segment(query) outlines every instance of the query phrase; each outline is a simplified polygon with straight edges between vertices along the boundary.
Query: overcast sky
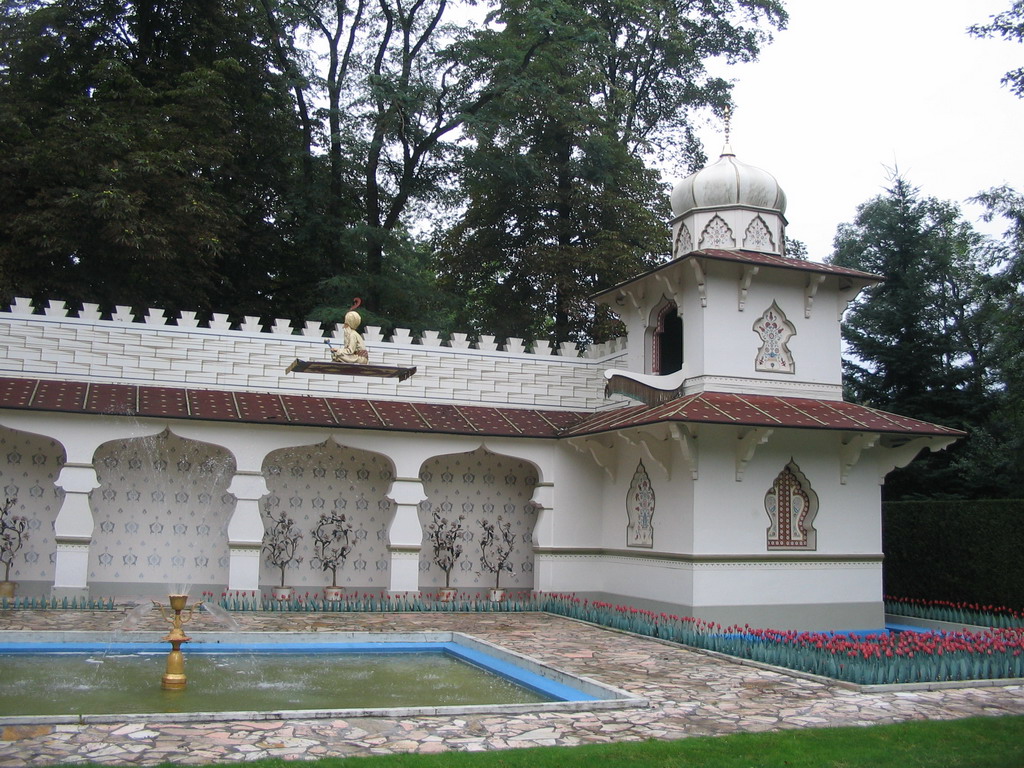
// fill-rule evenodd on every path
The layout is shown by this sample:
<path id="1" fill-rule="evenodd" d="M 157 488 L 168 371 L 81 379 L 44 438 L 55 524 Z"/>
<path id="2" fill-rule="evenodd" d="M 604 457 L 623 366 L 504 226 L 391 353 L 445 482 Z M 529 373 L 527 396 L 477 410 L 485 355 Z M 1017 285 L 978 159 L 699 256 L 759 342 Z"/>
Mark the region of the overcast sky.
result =
<path id="1" fill-rule="evenodd" d="M 857 205 L 882 192 L 888 169 L 894 166 L 926 195 L 960 202 L 982 190 L 1005 183 L 1024 189 L 1024 103 L 999 82 L 1006 71 L 1024 65 L 1024 45 L 968 36 L 966 28 L 1010 7 L 1012 0 L 785 0 L 791 21 L 755 63 L 727 68 L 725 75 L 735 80 L 731 144 L 738 159 L 772 172 L 788 196 L 788 235 L 807 243 L 811 260 L 829 257 L 837 225 L 854 219 Z M 724 140 L 720 125 L 701 132 L 710 160 L 717 160 Z M 974 221 L 979 209 L 964 204 L 966 215 Z"/>

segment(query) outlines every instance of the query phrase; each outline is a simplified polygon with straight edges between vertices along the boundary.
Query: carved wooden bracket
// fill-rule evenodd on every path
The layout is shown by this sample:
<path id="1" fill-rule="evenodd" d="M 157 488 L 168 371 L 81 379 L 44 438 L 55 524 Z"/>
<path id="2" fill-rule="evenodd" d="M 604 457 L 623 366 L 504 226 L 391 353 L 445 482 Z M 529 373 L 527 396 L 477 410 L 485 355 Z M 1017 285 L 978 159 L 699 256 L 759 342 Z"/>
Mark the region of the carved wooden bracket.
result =
<path id="1" fill-rule="evenodd" d="M 858 462 L 863 451 L 873 447 L 881 436 L 877 433 L 856 433 L 840 438 L 840 483 L 846 485 L 850 471 Z"/>
<path id="2" fill-rule="evenodd" d="M 880 462 L 879 485 L 884 484 L 886 475 L 894 469 L 903 467 L 910 463 L 923 449 L 927 448 L 934 452 L 944 449 L 956 441 L 958 437 L 923 436 L 897 445 L 886 446 L 884 441 L 880 444 L 888 448 L 884 461 Z"/>
<path id="3" fill-rule="evenodd" d="M 810 274 L 805 289 L 805 318 L 810 318 L 814 299 L 819 288 L 826 278 L 826 275 L 820 274 Z"/>
<path id="4" fill-rule="evenodd" d="M 670 480 L 671 478 L 671 440 L 657 436 L 650 432 L 641 430 L 632 433 L 622 432 L 617 433 L 625 442 L 632 447 L 640 449 L 645 458 L 662 468 Z"/>
<path id="5" fill-rule="evenodd" d="M 753 277 L 757 275 L 760 267 L 751 265 L 744 265 L 739 284 L 738 311 L 744 311 L 748 292 Z"/>
<path id="6" fill-rule="evenodd" d="M 706 279 L 706 274 L 702 264 L 695 257 L 688 260 L 693 270 L 696 280 L 696 285 L 701 305 L 702 308 L 707 306 Z"/>
<path id="7" fill-rule="evenodd" d="M 616 453 L 614 449 L 614 442 L 604 442 L 597 437 L 571 438 L 568 443 L 574 448 L 585 455 L 589 454 L 598 466 L 602 468 L 611 480 L 615 480 L 615 465 Z"/>
<path id="8" fill-rule="evenodd" d="M 768 428 L 754 427 L 740 432 L 737 437 L 736 456 L 736 481 L 741 483 L 746 466 L 753 457 L 757 447 L 766 443 L 774 430 Z"/>
<path id="9" fill-rule="evenodd" d="M 679 444 L 683 457 L 690 469 L 692 480 L 698 480 L 698 470 L 699 450 L 697 426 L 677 423 L 669 424 L 670 432 L 670 437 Z"/>

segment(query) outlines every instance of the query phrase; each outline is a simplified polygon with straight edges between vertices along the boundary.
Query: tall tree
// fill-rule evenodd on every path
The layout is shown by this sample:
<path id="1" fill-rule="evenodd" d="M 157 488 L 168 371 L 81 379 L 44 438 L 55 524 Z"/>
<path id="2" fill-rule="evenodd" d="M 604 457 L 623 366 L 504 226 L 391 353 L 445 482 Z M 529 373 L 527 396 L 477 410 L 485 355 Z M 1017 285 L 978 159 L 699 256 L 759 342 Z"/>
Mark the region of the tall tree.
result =
<path id="1" fill-rule="evenodd" d="M 255 16 L 242 0 L 188 1 L 170 4 L 61 0 L 42 2 L 7 0 L 0 30 L 0 203 L 0 261 L 3 265 L 2 294 L 96 302 L 106 307 L 126 303 L 243 314 L 271 309 L 287 315 L 303 313 L 301 260 L 290 246 L 292 136 L 294 129 L 291 106 L 259 43 Z"/>
<path id="2" fill-rule="evenodd" d="M 1006 496 L 1019 496 L 1024 479 L 1024 332 L 1024 201 L 1024 195 L 1007 186 L 986 190 L 972 200 L 986 206 L 985 221 L 1002 220 L 1007 224 L 1003 236 L 992 245 L 993 264 L 991 283 L 998 305 L 992 324 L 995 333 L 994 346 L 990 367 L 998 383 L 997 400 L 992 410 L 988 431 L 991 436 L 989 464 L 992 474 L 1002 479 Z"/>
<path id="3" fill-rule="evenodd" d="M 782 26 L 787 18 L 779 3 L 770 0 L 691 2 L 684 0 L 568 0 L 539 4 L 530 0 L 509 0 L 497 14 L 509 32 L 527 39 L 546 32 L 549 42 L 534 63 L 501 98 L 470 120 L 465 131 L 473 141 L 461 180 L 467 208 L 454 227 L 439 241 L 441 268 L 449 289 L 466 298 L 464 317 L 514 336 L 553 335 L 557 342 L 599 340 L 609 334 L 606 318 L 591 315 L 586 296 L 652 265 L 665 254 L 665 190 L 644 160 L 671 158 L 677 168 L 704 160 L 691 121 L 694 109 L 722 109 L 728 101 L 729 83 L 708 73 L 705 65 L 712 56 L 741 61 L 753 58 L 770 35 L 760 24 Z"/>
<path id="4" fill-rule="evenodd" d="M 310 143 L 310 152 L 325 151 L 329 186 L 325 216 L 343 220 L 332 259 L 337 275 L 323 282 L 324 296 L 316 316 L 331 320 L 347 306 L 345 294 L 360 293 L 372 320 L 416 326 L 421 320 L 409 311 L 430 304 L 424 293 L 411 303 L 393 290 L 396 271 L 402 267 L 423 275 L 429 266 L 425 251 L 409 238 L 410 230 L 447 202 L 460 153 L 458 141 L 463 123 L 502 93 L 530 64 L 536 50 L 546 42 L 543 34 L 528 39 L 511 36 L 497 24 L 475 24 L 471 1 L 435 0 L 261 0 L 271 28 L 279 31 L 275 51 L 282 69 L 293 73 L 292 86 L 302 115 L 304 105 L 320 101 L 326 105 L 313 116 L 324 123 L 317 133 L 321 146 Z M 304 55 L 294 41 L 309 30 L 323 54 L 323 64 Z M 338 207 L 339 200 L 350 197 L 359 217 L 351 226 Z"/>
<path id="5" fill-rule="evenodd" d="M 904 177 L 894 174 L 886 193 L 860 206 L 854 223 L 839 226 L 832 263 L 882 275 L 886 281 L 866 290 L 848 313 L 843 334 L 850 354 L 844 362 L 846 388 L 854 400 L 905 415 L 962 428 L 983 426 L 995 386 L 989 366 L 993 350 L 995 308 L 981 236 L 965 221 L 956 205 L 921 195 Z M 945 453 L 928 456 L 887 479 L 886 494 L 891 498 L 919 495 L 969 496 L 983 491 L 986 479 L 963 469 L 962 460 L 971 443 L 966 439 Z"/>

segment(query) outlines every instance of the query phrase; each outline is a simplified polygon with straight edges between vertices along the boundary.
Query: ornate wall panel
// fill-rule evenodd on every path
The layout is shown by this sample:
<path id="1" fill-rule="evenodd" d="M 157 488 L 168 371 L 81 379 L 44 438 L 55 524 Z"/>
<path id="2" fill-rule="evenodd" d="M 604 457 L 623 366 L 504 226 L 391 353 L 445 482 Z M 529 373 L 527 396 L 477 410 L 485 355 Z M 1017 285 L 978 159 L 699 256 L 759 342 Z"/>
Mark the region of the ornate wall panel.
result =
<path id="1" fill-rule="evenodd" d="M 344 587 L 386 589 L 388 585 L 389 557 L 387 552 L 388 530 L 393 515 L 392 502 L 387 497 L 394 477 L 391 462 L 382 455 L 340 446 L 331 439 L 321 444 L 277 451 L 267 457 L 263 467 L 269 493 L 263 504 L 278 517 L 284 510 L 303 534 L 298 550 L 301 563 L 286 570 L 286 583 L 303 591 L 317 592 L 330 583 L 331 574 L 313 565 L 314 554 L 312 532 L 321 514 L 336 510 L 344 514 L 354 527 L 351 552 L 337 574 L 338 585 Z M 261 583 L 271 585 L 280 584 L 280 571 L 264 561 L 261 567 Z"/>
<path id="2" fill-rule="evenodd" d="M 778 476 L 764 498 L 764 505 L 770 521 L 767 533 L 767 549 L 804 550 L 816 550 L 816 533 L 813 522 L 818 510 L 818 499 L 809 482 L 796 464 L 791 461 Z"/>
<path id="3" fill-rule="evenodd" d="M 701 233 L 699 244 L 699 248 L 716 248 L 731 249 L 736 247 L 736 241 L 731 229 L 725 221 L 721 217 L 716 215 L 709 222 Z"/>
<path id="4" fill-rule="evenodd" d="M 95 524 L 90 551 L 89 582 L 156 583 L 172 588 L 212 584 L 226 584 L 229 563 L 226 528 L 235 505 L 235 497 L 226 491 L 235 473 L 235 462 L 229 452 L 219 447 L 183 439 L 167 432 L 159 436 L 110 442 L 99 447 L 93 459 L 99 485 L 89 496 Z"/>
<path id="5" fill-rule="evenodd" d="M 11 570 L 11 581 L 46 581 L 52 583 L 54 574 L 54 522 L 63 501 L 64 491 L 54 485 L 66 458 L 62 446 L 48 438 L 0 427 L 0 483 L 4 495 L 0 502 L 9 499 L 17 499 L 10 512 L 27 518 L 28 539 L 14 558 Z M 4 574 L 0 568 L 0 580 Z"/>
<path id="6" fill-rule="evenodd" d="M 626 531 L 626 545 L 632 547 L 653 547 L 654 539 L 653 517 L 655 510 L 655 495 L 648 474 L 641 460 L 636 469 L 626 496 L 626 509 L 628 521 Z"/>
<path id="7" fill-rule="evenodd" d="M 494 574 L 483 570 L 480 563 L 480 519 L 511 521 L 516 543 L 509 561 L 514 571 L 501 575 L 501 586 L 512 589 L 532 589 L 534 584 L 532 536 L 537 514 L 532 498 L 537 481 L 536 469 L 528 462 L 478 449 L 474 452 L 437 457 L 425 463 L 420 473 L 427 499 L 420 504 L 419 517 L 425 532 L 435 509 L 449 519 L 464 516 L 463 554 L 452 573 L 452 587 L 478 589 L 494 586 Z M 444 572 L 431 560 L 432 550 L 425 536 L 420 558 L 421 585 L 425 590 L 444 586 Z"/>
<path id="8" fill-rule="evenodd" d="M 755 370 L 761 372 L 795 373 L 795 362 L 787 343 L 790 338 L 796 334 L 796 329 L 774 301 L 772 304 L 753 325 L 753 330 L 760 337 L 761 343 L 755 358 Z"/>

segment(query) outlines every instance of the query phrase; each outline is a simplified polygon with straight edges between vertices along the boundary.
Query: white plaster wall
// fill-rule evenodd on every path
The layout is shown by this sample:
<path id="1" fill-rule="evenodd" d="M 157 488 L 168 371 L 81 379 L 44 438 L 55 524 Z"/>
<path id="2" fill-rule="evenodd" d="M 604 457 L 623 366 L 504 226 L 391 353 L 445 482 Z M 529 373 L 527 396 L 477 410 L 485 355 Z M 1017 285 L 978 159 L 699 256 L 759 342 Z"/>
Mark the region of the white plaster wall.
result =
<path id="1" fill-rule="evenodd" d="M 607 495 L 607 477 L 604 471 L 589 457 L 560 442 L 553 460 L 551 478 L 554 485 L 554 502 L 550 528 L 544 531 L 544 538 L 537 541 L 542 546 L 590 548 L 603 546 L 606 534 L 604 508 Z"/>
<path id="2" fill-rule="evenodd" d="M 14 558 L 10 572 L 12 581 L 52 581 L 54 573 L 54 521 L 63 501 L 64 493 L 54 483 L 65 460 L 64 452 L 57 440 L 0 426 L 0 484 L 3 494 L 1 501 L 15 499 L 10 514 L 24 516 L 27 520 L 28 538 Z M 0 579 L 4 576 L 0 566 Z"/>
<path id="3" fill-rule="evenodd" d="M 185 591 L 192 585 L 226 584 L 229 563 L 226 528 L 235 506 L 235 497 L 226 491 L 236 469 L 232 457 L 222 448 L 179 438 L 169 432 L 156 437 L 121 440 L 101 445 L 93 458 L 99 486 L 89 495 L 94 524 L 89 556 L 89 581 L 125 584 L 162 584 L 172 591 Z"/>
<path id="4" fill-rule="evenodd" d="M 182 387 L 248 389 L 263 392 L 323 395 L 519 407 L 586 409 L 605 407 L 603 369 L 620 365 L 625 353 L 621 341 L 600 345 L 581 358 L 571 345 L 556 351 L 545 342 L 526 352 L 520 339 L 506 341 L 507 351 L 498 350 L 493 340 L 471 348 L 466 341 L 453 340 L 454 346 L 442 346 L 436 337 L 415 338 L 400 329 L 390 340 L 382 339 L 377 329 L 365 329 L 371 362 L 417 368 L 417 374 L 406 381 L 284 372 L 294 359 L 328 360 L 319 325 L 296 335 L 285 321 L 278 321 L 272 332 L 260 332 L 254 318 L 249 330 L 231 330 L 225 321 L 213 328 L 168 326 L 162 318 L 147 317 L 147 322 L 136 322 L 127 309 L 113 321 L 66 316 L 66 309 L 37 316 L 23 299 L 7 312 L 0 312 L 0 375 Z"/>
<path id="5" fill-rule="evenodd" d="M 670 447 L 671 465 L 668 470 L 638 447 L 619 441 L 614 478 L 603 475 L 601 548 L 612 550 L 626 550 L 640 557 L 648 553 L 688 553 L 692 551 L 693 539 L 693 503 L 692 480 L 689 470 L 675 445 Z M 632 480 L 641 461 L 650 480 L 655 497 L 655 510 L 653 518 L 653 546 L 649 548 L 628 546 L 626 528 L 629 523 L 627 498 Z"/>
<path id="6" fill-rule="evenodd" d="M 694 608 L 699 614 L 699 606 L 728 606 L 865 603 L 880 602 L 882 595 L 882 562 L 827 562 L 721 563 L 699 564 L 694 567 Z"/>
<path id="7" fill-rule="evenodd" d="M 744 304 L 744 310 L 740 310 L 740 281 L 743 265 L 706 260 L 707 278 L 707 307 L 701 307 L 699 302 L 687 301 L 683 320 L 686 344 L 684 367 L 687 378 L 705 376 L 743 379 L 743 391 L 756 393 L 762 388 L 775 392 L 781 389 L 791 396 L 821 396 L 820 388 L 836 388 L 836 399 L 841 382 L 841 338 L 834 286 L 828 287 L 832 277 L 818 290 L 824 300 L 812 303 L 810 318 L 806 317 L 805 289 L 809 274 L 795 271 L 761 268 L 750 284 Z M 797 331 L 787 342 L 795 363 L 795 374 L 755 371 L 755 358 L 761 343 L 753 325 L 775 301 Z M 700 315 L 699 321 L 694 324 L 695 315 Z"/>
<path id="8" fill-rule="evenodd" d="M 763 555 L 768 553 L 766 532 L 769 522 L 764 507 L 764 497 L 777 476 L 791 460 L 797 464 L 818 496 L 819 508 L 813 525 L 817 531 L 817 555 L 879 555 L 881 551 L 879 486 L 871 465 L 856 466 L 846 484 L 840 483 L 839 433 L 804 430 L 776 430 L 767 438 L 767 443 L 757 446 L 752 457 L 743 470 L 742 481 L 736 481 L 737 431 L 727 427 L 703 427 L 700 438 L 700 474 L 695 486 L 696 502 L 695 554 L 740 554 Z"/>

